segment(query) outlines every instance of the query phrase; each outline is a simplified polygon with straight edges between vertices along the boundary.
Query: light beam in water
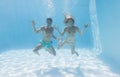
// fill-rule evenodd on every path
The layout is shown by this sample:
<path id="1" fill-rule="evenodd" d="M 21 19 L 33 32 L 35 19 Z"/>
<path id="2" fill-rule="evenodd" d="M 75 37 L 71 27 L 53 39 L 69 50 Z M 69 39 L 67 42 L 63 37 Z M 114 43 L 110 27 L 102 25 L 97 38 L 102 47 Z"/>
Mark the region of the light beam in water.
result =
<path id="1" fill-rule="evenodd" d="M 102 48 L 100 38 L 99 31 L 99 27 L 97 15 L 96 8 L 96 4 L 95 0 L 90 0 L 89 3 L 90 1 L 89 5 L 90 17 L 92 29 L 93 38 L 94 42 L 94 51 L 97 53 L 95 54 L 100 54 L 102 52 Z"/>

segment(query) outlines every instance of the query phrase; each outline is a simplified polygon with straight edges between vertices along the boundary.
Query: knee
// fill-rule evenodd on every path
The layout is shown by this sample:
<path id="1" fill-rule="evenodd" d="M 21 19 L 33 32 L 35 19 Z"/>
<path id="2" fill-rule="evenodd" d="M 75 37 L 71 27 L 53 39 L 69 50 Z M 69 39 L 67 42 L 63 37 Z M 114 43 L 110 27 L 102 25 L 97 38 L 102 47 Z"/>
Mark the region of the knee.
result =
<path id="1" fill-rule="evenodd" d="M 54 52 L 53 55 L 56 56 L 56 52 Z"/>
<path id="2" fill-rule="evenodd" d="M 38 50 L 35 48 L 34 47 L 33 52 L 36 52 Z"/>
<path id="3" fill-rule="evenodd" d="M 72 52 L 72 56 L 74 54 L 73 50 Z"/>
<path id="4" fill-rule="evenodd" d="M 74 54 L 75 52 L 75 50 L 71 49 L 71 53 Z"/>

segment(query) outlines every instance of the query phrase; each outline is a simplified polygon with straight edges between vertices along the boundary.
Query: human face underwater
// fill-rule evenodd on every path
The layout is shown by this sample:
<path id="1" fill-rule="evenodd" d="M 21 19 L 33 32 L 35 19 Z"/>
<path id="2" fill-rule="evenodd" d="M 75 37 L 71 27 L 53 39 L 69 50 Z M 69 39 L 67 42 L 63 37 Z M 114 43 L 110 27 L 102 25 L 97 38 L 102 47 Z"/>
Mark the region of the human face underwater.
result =
<path id="1" fill-rule="evenodd" d="M 73 26 L 74 25 L 74 21 L 72 19 L 68 19 L 67 23 L 65 24 L 68 26 Z"/>
<path id="2" fill-rule="evenodd" d="M 52 21 L 48 19 L 47 22 L 47 26 L 51 26 L 52 25 Z"/>

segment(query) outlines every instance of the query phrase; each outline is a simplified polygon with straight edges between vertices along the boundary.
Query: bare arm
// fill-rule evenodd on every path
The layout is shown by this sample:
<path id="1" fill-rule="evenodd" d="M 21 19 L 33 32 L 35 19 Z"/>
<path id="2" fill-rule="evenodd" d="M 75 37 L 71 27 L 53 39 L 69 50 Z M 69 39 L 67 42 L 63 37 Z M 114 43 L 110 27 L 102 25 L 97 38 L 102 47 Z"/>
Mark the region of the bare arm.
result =
<path id="1" fill-rule="evenodd" d="M 83 34 L 89 25 L 89 23 L 87 23 L 86 25 L 85 23 L 83 30 L 82 29 L 82 34 Z"/>
<path id="2" fill-rule="evenodd" d="M 35 27 L 35 21 L 33 19 L 32 24 L 32 26 L 35 33 L 37 33 L 41 31 L 41 29 L 38 29 L 38 31 Z"/>
<path id="3" fill-rule="evenodd" d="M 84 33 L 77 27 L 76 26 L 77 32 L 81 35 Z"/>
<path id="4" fill-rule="evenodd" d="M 66 31 L 67 28 L 64 28 L 63 32 L 60 32 L 59 28 L 55 26 L 54 25 L 55 30 L 57 30 L 60 35 L 63 36 Z"/>
<path id="5" fill-rule="evenodd" d="M 65 33 L 67 28 L 64 28 L 64 30 L 61 34 L 62 37 Z"/>
<path id="6" fill-rule="evenodd" d="M 52 35 L 53 38 L 56 39 L 57 39 L 56 36 Z"/>
<path id="7" fill-rule="evenodd" d="M 77 30 L 80 35 L 81 35 L 85 32 L 86 28 L 90 25 L 89 24 L 85 24 L 83 30 L 81 32 L 77 26 Z"/>
<path id="8" fill-rule="evenodd" d="M 61 33 L 58 27 L 56 26 L 54 26 L 54 28 L 61 36 Z"/>

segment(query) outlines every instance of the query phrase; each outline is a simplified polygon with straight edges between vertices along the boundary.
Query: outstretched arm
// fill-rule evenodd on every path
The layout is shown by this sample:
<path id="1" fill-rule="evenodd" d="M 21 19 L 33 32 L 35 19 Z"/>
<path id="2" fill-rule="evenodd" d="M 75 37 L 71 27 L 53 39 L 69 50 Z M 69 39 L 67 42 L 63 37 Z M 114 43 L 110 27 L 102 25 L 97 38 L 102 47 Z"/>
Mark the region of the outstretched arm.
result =
<path id="1" fill-rule="evenodd" d="M 41 32 L 40 31 L 40 29 L 37 30 L 35 27 L 35 24 L 36 26 L 34 19 L 32 22 L 32 26 L 35 33 Z"/>
<path id="2" fill-rule="evenodd" d="M 58 27 L 56 26 L 54 26 L 54 28 L 61 36 L 61 33 Z"/>
<path id="3" fill-rule="evenodd" d="M 59 28 L 55 26 L 54 25 L 55 30 L 57 30 L 60 35 L 63 36 L 66 31 L 67 28 L 64 28 L 63 32 L 60 32 Z"/>
<path id="4" fill-rule="evenodd" d="M 52 35 L 53 38 L 56 39 L 57 39 L 56 36 Z"/>
<path id="5" fill-rule="evenodd" d="M 77 32 L 81 35 L 84 33 L 77 27 Z"/>
<path id="6" fill-rule="evenodd" d="M 89 25 L 89 23 L 88 23 L 86 25 L 85 23 L 82 33 L 83 34 Z"/>
<path id="7" fill-rule="evenodd" d="M 89 25 L 90 24 L 85 24 L 83 30 L 81 32 L 78 27 L 77 29 L 78 33 L 81 35 L 84 33 L 86 29 Z"/>
<path id="8" fill-rule="evenodd" d="M 66 28 L 64 28 L 63 33 L 62 31 L 61 36 L 63 36 L 65 34 L 66 30 Z"/>

